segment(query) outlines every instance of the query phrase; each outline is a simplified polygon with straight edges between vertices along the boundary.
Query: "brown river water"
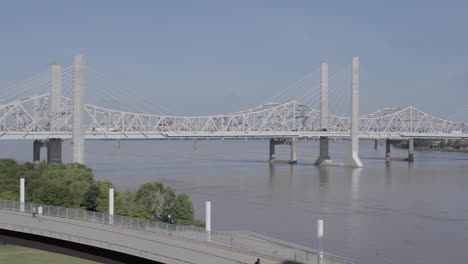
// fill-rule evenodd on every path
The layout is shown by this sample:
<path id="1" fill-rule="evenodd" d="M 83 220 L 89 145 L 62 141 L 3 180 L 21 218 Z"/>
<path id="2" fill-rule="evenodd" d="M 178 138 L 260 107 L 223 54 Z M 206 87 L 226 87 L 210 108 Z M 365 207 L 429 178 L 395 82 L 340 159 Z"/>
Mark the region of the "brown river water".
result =
<path id="1" fill-rule="evenodd" d="M 359 169 L 334 167 L 320 168 L 313 165 L 318 153 L 318 143 L 298 143 L 298 165 L 279 164 L 271 165 L 267 162 L 268 152 L 268 141 L 199 141 L 197 149 L 192 141 L 122 141 L 120 150 L 116 151 L 114 141 L 86 141 L 86 164 L 93 168 L 97 179 L 110 179 L 119 189 L 134 188 L 148 181 L 161 181 L 175 188 L 178 193 L 184 192 L 190 195 L 195 207 L 198 218 L 204 218 L 204 201 L 212 201 L 212 224 L 214 230 L 249 230 L 315 248 L 316 219 L 325 219 L 325 252 L 359 260 L 364 264 L 384 263 L 468 263 L 468 154 L 440 152 L 416 152 L 414 164 L 400 161 L 388 163 L 384 161 L 384 146 L 375 151 L 371 141 L 361 141 L 361 155 L 365 168 Z M 0 158 L 12 157 L 24 162 L 32 159 L 32 141 L 1 141 L 0 146 Z M 338 161 L 344 161 L 350 143 L 331 144 L 331 157 Z M 71 146 L 69 141 L 65 141 L 63 147 L 64 161 L 69 162 L 71 158 Z M 290 150 L 285 146 L 277 146 L 278 157 L 287 159 Z M 406 157 L 406 150 L 392 150 L 392 156 Z"/>

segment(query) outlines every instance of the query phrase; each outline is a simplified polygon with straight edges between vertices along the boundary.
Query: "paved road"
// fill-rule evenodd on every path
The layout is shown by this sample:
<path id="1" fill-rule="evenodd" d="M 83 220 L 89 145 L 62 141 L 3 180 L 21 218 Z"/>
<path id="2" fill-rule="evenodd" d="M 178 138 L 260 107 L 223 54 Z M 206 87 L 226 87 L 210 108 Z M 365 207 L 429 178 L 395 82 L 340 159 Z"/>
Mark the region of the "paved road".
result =
<path id="1" fill-rule="evenodd" d="M 254 263 L 258 256 L 247 251 L 227 247 L 188 239 L 175 238 L 167 235 L 127 229 L 120 227 L 78 221 L 74 220 L 43 216 L 42 221 L 32 218 L 30 214 L 26 214 L 15 212 L 0 211 L 0 222 L 7 224 L 21 226 L 26 228 L 32 228 L 50 231 L 93 240 L 110 242 L 115 245 L 131 249 L 153 253 L 145 256 L 151 259 L 165 262 L 169 264 L 188 263 L 224 264 L 241 263 Z M 264 264 L 283 263 L 284 260 L 271 257 L 261 256 Z M 98 243 L 101 247 L 106 248 L 111 247 L 115 250 L 117 247 L 104 243 Z M 73 240 L 73 237 L 65 236 L 61 239 L 68 240 Z M 44 235 L 48 236 L 46 232 Z"/>

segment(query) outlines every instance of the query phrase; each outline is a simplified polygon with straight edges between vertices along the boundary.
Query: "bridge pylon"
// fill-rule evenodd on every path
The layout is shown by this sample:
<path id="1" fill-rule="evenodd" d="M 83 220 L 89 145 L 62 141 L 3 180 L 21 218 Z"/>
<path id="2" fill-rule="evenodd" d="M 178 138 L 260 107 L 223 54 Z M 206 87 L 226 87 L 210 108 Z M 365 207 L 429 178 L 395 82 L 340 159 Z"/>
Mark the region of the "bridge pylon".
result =
<path id="1" fill-rule="evenodd" d="M 49 112 L 48 116 L 49 120 L 49 129 L 51 137 L 46 141 L 47 151 L 47 161 L 49 164 L 54 163 L 62 163 L 62 140 L 59 138 L 55 138 L 53 135 L 60 131 L 61 113 L 61 101 L 62 79 L 62 69 L 61 64 L 57 62 L 52 62 L 50 70 L 50 81 L 49 104 Z M 36 141 L 35 143 L 34 148 L 35 156 L 36 154 Z M 35 157 L 33 162 L 36 162 L 36 157 Z M 40 153 L 38 157 L 40 161 Z"/>
<path id="2" fill-rule="evenodd" d="M 322 61 L 320 71 L 321 100 L 320 109 L 320 127 L 322 131 L 328 131 L 328 71 L 328 63 Z M 322 165 L 329 165 L 332 161 L 329 155 L 329 138 L 325 136 L 320 137 L 320 145 L 319 150 L 320 154 L 315 163 L 315 165 L 321 166 Z"/>
<path id="3" fill-rule="evenodd" d="M 352 103 L 351 124 L 351 129 L 350 133 L 351 141 L 351 166 L 359 168 L 364 166 L 359 156 L 359 84 L 360 86 L 359 77 L 360 74 L 359 69 L 359 57 L 353 57 L 352 64 L 352 76 L 351 99 Z"/>
<path id="4" fill-rule="evenodd" d="M 85 110 L 84 112 L 85 90 L 85 60 L 84 55 L 78 55 L 74 57 L 73 82 L 73 128 L 72 132 L 73 150 L 73 163 L 84 163 L 84 118 Z"/>

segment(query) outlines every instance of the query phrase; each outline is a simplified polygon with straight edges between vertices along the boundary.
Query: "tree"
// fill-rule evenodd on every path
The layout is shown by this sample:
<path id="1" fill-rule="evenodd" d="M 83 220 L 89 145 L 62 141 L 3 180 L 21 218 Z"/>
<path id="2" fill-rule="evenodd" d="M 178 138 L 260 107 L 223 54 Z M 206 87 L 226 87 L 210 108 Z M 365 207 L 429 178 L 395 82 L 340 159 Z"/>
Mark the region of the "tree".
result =
<path id="1" fill-rule="evenodd" d="M 109 188 L 115 188 L 110 180 L 96 181 L 91 169 L 82 164 L 54 164 L 48 165 L 45 161 L 35 165 L 31 163 L 19 164 L 15 159 L 0 159 L 0 199 L 19 200 L 19 178 L 26 178 L 26 196 L 28 202 L 74 208 L 80 208 L 107 213 L 109 208 Z M 187 194 L 176 195 L 173 189 L 158 182 L 145 183 L 136 191 L 127 191 L 121 195 L 116 189 L 114 199 L 115 213 L 128 216 L 166 222 L 169 222 L 169 215 L 177 224 L 205 226 L 203 222 L 194 218 L 194 211 L 192 202 Z"/>
<path id="2" fill-rule="evenodd" d="M 69 201 L 73 200 L 72 199 L 72 195 L 69 191 L 68 186 L 67 186 L 60 182 L 49 180 L 47 183 L 40 187 L 33 190 L 32 194 L 33 194 L 34 201 L 43 204 L 58 206 L 66 207 L 70 207 Z"/>
<path id="3" fill-rule="evenodd" d="M 175 220 L 176 224 L 185 225 L 191 225 L 193 224 L 195 219 L 194 214 L 194 210 L 193 205 L 188 195 L 184 193 L 185 194 L 178 195 L 175 202 Z"/>
<path id="4" fill-rule="evenodd" d="M 100 187 L 96 184 L 91 184 L 88 189 L 84 195 L 83 203 L 82 206 L 87 210 L 96 211 L 98 206 L 98 199 L 101 195 L 101 191 Z"/>
<path id="5" fill-rule="evenodd" d="M 175 193 L 171 187 L 165 188 L 163 184 L 158 182 L 150 182 L 142 185 L 138 190 L 135 197 L 135 201 L 143 207 L 150 215 L 150 219 L 159 221 L 168 222 L 168 215 L 174 215 Z"/>
<path id="6" fill-rule="evenodd" d="M 96 183 L 100 188 L 101 191 L 97 201 L 97 211 L 102 212 L 108 213 L 109 211 L 109 188 L 115 188 L 112 182 L 108 180 L 103 180 L 105 181 L 96 181 Z M 120 214 L 121 212 L 122 204 L 122 200 L 120 196 L 120 193 L 116 190 L 114 190 L 114 210 L 115 214 Z"/>
<path id="7" fill-rule="evenodd" d="M 121 214 L 126 215 L 132 217 L 140 218 L 151 219 L 151 215 L 147 212 L 144 206 L 136 201 L 136 191 L 134 190 L 128 190 L 124 192 L 123 192 L 121 196 L 122 198 L 122 203 Z"/>

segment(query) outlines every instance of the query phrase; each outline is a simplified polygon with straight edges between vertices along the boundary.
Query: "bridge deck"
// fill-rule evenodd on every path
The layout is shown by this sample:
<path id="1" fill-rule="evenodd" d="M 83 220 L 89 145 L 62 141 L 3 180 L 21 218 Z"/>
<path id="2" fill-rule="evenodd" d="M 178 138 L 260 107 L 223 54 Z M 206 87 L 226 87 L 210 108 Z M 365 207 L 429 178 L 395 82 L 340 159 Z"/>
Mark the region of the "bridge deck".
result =
<path id="1" fill-rule="evenodd" d="M 122 253 L 135 252 L 134 254 L 165 263 L 211 263 L 215 264 L 220 263 L 254 263 L 258 256 L 262 259 L 262 263 L 285 263 L 285 259 L 259 254 L 249 251 L 249 247 L 258 247 L 258 245 L 270 246 L 275 250 L 281 250 L 281 245 L 272 242 L 266 243 L 268 241 L 259 237 L 253 238 L 250 234 L 244 234 L 240 237 L 250 236 L 249 239 L 243 241 L 258 241 L 257 245 L 245 243 L 242 248 L 232 248 L 221 245 L 221 244 L 201 242 L 199 240 L 183 239 L 162 234 L 133 230 L 117 226 L 113 226 L 53 217 L 43 216 L 41 221 L 32 217 L 31 214 L 5 211 L 0 210 L 1 228 L 6 229 L 11 229 L 11 226 L 22 226 L 24 232 L 31 232 L 37 234 L 37 230 L 41 230 L 40 235 L 58 238 L 50 232 L 63 234 L 60 239 L 76 242 L 77 238 L 82 238 L 83 241 L 100 241 L 97 244 L 106 249 L 116 250 L 119 247 L 129 249 Z M 309 255 L 307 262 L 311 264 L 316 263 L 316 256 Z M 229 236 L 226 236 L 227 241 Z"/>

